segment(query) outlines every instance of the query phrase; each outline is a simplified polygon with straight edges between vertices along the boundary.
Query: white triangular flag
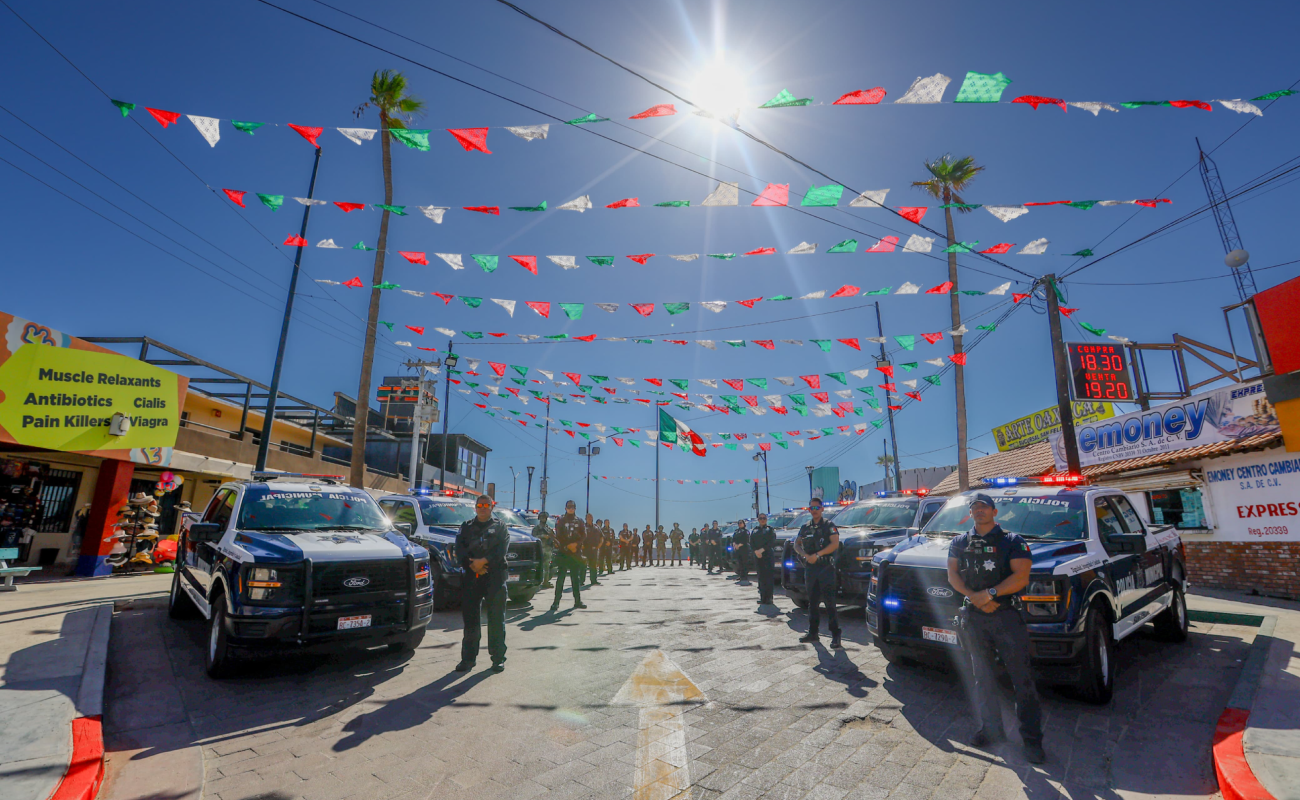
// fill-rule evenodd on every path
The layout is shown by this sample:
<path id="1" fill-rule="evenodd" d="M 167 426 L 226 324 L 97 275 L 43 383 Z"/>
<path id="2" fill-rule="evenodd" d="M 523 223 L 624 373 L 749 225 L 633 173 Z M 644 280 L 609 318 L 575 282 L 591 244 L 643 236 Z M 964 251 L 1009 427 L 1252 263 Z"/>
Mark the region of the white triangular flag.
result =
<path id="1" fill-rule="evenodd" d="M 788 255 L 801 254 L 814 254 L 817 249 L 817 244 L 804 241 L 787 252 Z"/>
<path id="2" fill-rule="evenodd" d="M 764 395 L 764 400 L 771 405 L 781 405 L 781 395 Z"/>
<path id="3" fill-rule="evenodd" d="M 903 252 L 924 253 L 930 253 L 935 238 L 929 237 L 924 237 L 917 234 L 912 234 L 903 248 Z"/>
<path id="4" fill-rule="evenodd" d="M 657 440 L 660 432 L 657 430 L 648 430 L 644 433 L 652 440 Z"/>
<path id="5" fill-rule="evenodd" d="M 623 342 L 627 341 L 627 338 L 623 337 L 605 337 L 604 340 L 611 342 Z"/>
<path id="6" fill-rule="evenodd" d="M 192 115 L 187 115 L 188 119 L 193 123 L 195 127 L 212 148 L 220 140 L 219 120 L 215 118 Z"/>
<path id="7" fill-rule="evenodd" d="M 377 131 L 373 129 L 349 128 L 337 128 L 338 132 L 359 146 L 364 142 L 372 140 Z"/>
<path id="8" fill-rule="evenodd" d="M 944 366 L 944 360 L 941 358 L 926 360 L 925 363 L 930 364 L 934 366 L 940 367 Z"/>
<path id="9" fill-rule="evenodd" d="M 468 367 L 468 371 L 472 372 L 477 370 L 478 367 L 482 360 L 478 358 L 465 358 Z"/>
<path id="10" fill-rule="evenodd" d="M 696 340 L 696 343 L 708 349 L 712 350 L 716 350 L 716 345 L 714 340 Z M 708 385 L 713 385 L 716 389 L 716 383 Z"/>
<path id="11" fill-rule="evenodd" d="M 718 186 L 699 204 L 702 206 L 734 206 L 738 205 L 738 183 L 719 182 Z"/>
<path id="12" fill-rule="evenodd" d="M 507 300 L 492 298 L 492 301 L 507 310 L 508 314 L 512 317 L 516 304 L 516 300 Z"/>
<path id="13" fill-rule="evenodd" d="M 1000 296 L 1005 295 L 1010 286 L 1010 282 L 1007 282 L 985 293 L 988 295 L 996 295 Z"/>
<path id="14" fill-rule="evenodd" d="M 1099 202 L 1098 205 L 1103 206 L 1115 206 L 1127 204 L 1135 204 L 1135 200 L 1105 200 Z"/>
<path id="15" fill-rule="evenodd" d="M 1023 205 L 1001 206 L 985 205 L 983 208 L 1004 223 L 1028 213 L 1029 209 Z"/>
<path id="16" fill-rule="evenodd" d="M 861 433 L 865 431 L 867 424 L 865 423 L 857 423 L 853 425 L 853 428 L 856 432 Z"/>
<path id="17" fill-rule="evenodd" d="M 958 336 L 966 334 L 969 330 L 965 324 L 961 324 L 958 328 L 950 330 L 949 333 L 950 336 Z"/>
<path id="18" fill-rule="evenodd" d="M 541 125 L 518 126 L 507 126 L 506 129 L 513 134 L 527 141 L 538 139 L 546 139 L 548 134 L 549 124 L 539 124 Z"/>
<path id="19" fill-rule="evenodd" d="M 315 283 L 316 282 L 329 285 L 341 285 L 341 283 L 337 281 L 326 279 L 315 279 Z"/>
<path id="20" fill-rule="evenodd" d="M 726 301 L 704 301 L 699 304 L 711 312 L 718 313 L 725 309 L 727 304 Z"/>
<path id="21" fill-rule="evenodd" d="M 938 72 L 934 76 L 917 78 L 906 93 L 893 102 L 900 104 L 931 104 L 941 102 L 943 94 L 952 79 Z"/>
<path id="22" fill-rule="evenodd" d="M 836 396 L 844 399 L 850 398 L 852 394 L 852 390 L 845 389 L 843 390 L 836 390 L 835 393 Z"/>
<path id="23" fill-rule="evenodd" d="M 407 341 L 399 341 L 401 340 L 393 342 L 395 345 L 409 347 L 413 346 L 411 342 Z"/>
<path id="24" fill-rule="evenodd" d="M 328 249 L 342 249 L 340 246 L 336 245 L 333 239 L 329 238 L 330 239 L 324 239 L 317 243 L 316 247 Z"/>
<path id="25" fill-rule="evenodd" d="M 435 327 L 434 330 L 444 335 L 449 337 L 454 336 L 455 332 L 451 329 L 439 327 Z"/>
<path id="26" fill-rule="evenodd" d="M 441 224 L 445 213 L 450 207 L 440 207 L 429 205 L 431 206 L 417 206 L 429 219 L 436 223 Z"/>
<path id="27" fill-rule="evenodd" d="M 619 308 L 619 303 L 593 303 L 593 305 L 602 310 L 611 313 L 615 312 Z"/>
<path id="28" fill-rule="evenodd" d="M 803 346 L 803 340 L 786 339 L 782 339 L 781 342 L 797 346 Z"/>
<path id="29" fill-rule="evenodd" d="M 1100 110 L 1104 109 L 1113 112 L 1118 112 L 1118 109 L 1106 103 L 1100 102 L 1094 102 L 1088 101 L 1086 102 L 1067 102 L 1066 105 L 1082 109 L 1091 113 L 1095 116 L 1098 116 Z"/>
<path id="30" fill-rule="evenodd" d="M 1027 255 L 1044 254 L 1050 242 L 1047 238 L 1040 238 L 1029 243 L 1023 248 L 1015 254 L 1020 255 Z"/>
<path id="31" fill-rule="evenodd" d="M 697 260 L 699 258 L 699 254 L 684 254 L 680 255 L 670 255 L 669 257 L 677 261 L 686 262 Z"/>
<path id="32" fill-rule="evenodd" d="M 1130 344 L 1131 340 L 1126 337 L 1112 335 L 1112 336 L 1107 337 L 1122 344 Z"/>
<path id="33" fill-rule="evenodd" d="M 918 293 L 920 287 L 910 282 L 905 282 L 894 294 L 914 294 Z"/>
<path id="34" fill-rule="evenodd" d="M 775 380 L 783 385 L 788 386 L 793 386 L 794 382 L 794 378 L 782 376 L 783 377 L 776 377 Z"/>
<path id="35" fill-rule="evenodd" d="M 767 414 L 766 409 L 759 407 L 751 407 L 749 410 L 750 413 L 761 416 Z M 760 436 L 760 434 L 756 434 L 756 436 Z"/>
<path id="36" fill-rule="evenodd" d="M 577 211 L 581 213 L 588 209 L 592 208 L 592 204 L 589 195 L 584 195 L 580 197 L 556 207 L 556 210 L 568 210 Z"/>
<path id="37" fill-rule="evenodd" d="M 801 439 L 794 439 L 793 442 L 799 446 L 802 447 L 805 445 L 805 441 Z"/>
<path id="38" fill-rule="evenodd" d="M 1233 100 L 1216 100 L 1227 109 L 1240 113 L 1251 113 L 1259 116 L 1263 116 L 1261 109 L 1249 102 L 1238 99 Z"/>
<path id="39" fill-rule="evenodd" d="M 419 297 L 423 297 L 425 294 L 425 292 L 406 289 L 401 289 L 402 292 L 412 296 Z"/>
<path id="40" fill-rule="evenodd" d="M 456 270 L 464 269 L 461 254 L 436 253 L 434 254 L 443 260 L 452 268 Z"/>
<path id="41" fill-rule="evenodd" d="M 882 344 L 886 343 L 886 337 L 865 337 L 866 341 L 877 344 Z"/>
<path id="42" fill-rule="evenodd" d="M 755 447 L 755 444 L 745 443 L 741 446 L 747 451 L 753 451 Z"/>
<path id="43" fill-rule="evenodd" d="M 826 290 L 819 290 L 804 295 L 798 298 L 802 300 L 821 299 L 825 298 Z"/>
<path id="44" fill-rule="evenodd" d="M 863 192 L 848 204 L 853 207 L 883 207 L 889 189 L 882 190 L 868 190 Z"/>
<path id="45" fill-rule="evenodd" d="M 901 382 L 909 388 L 915 390 L 917 386 L 918 382 L 915 378 L 911 380 L 905 380 Z"/>
<path id="46" fill-rule="evenodd" d="M 525 342 L 531 341 L 540 338 L 540 335 L 532 334 L 516 334 L 516 336 Z"/>
<path id="47" fill-rule="evenodd" d="M 326 201 L 316 199 L 297 197 L 292 198 L 304 206 L 322 206 L 327 204 Z"/>
<path id="48" fill-rule="evenodd" d="M 631 378 L 621 377 L 617 377 L 614 379 L 627 385 L 635 385 L 635 380 Z"/>
<path id="49" fill-rule="evenodd" d="M 712 394 L 701 394 L 700 397 L 702 397 L 706 404 L 710 404 L 714 403 Z M 716 388 L 716 385 L 713 387 Z"/>
<path id="50" fill-rule="evenodd" d="M 553 263 L 567 270 L 577 268 L 576 257 L 571 255 L 551 255 L 546 257 Z"/>
<path id="51" fill-rule="evenodd" d="M 549 370 L 536 369 L 535 371 L 540 374 L 548 380 L 552 380 L 554 373 Z"/>
<path id="52" fill-rule="evenodd" d="M 869 368 L 863 369 L 853 370 L 848 373 L 860 379 L 864 379 L 870 374 L 871 370 Z"/>

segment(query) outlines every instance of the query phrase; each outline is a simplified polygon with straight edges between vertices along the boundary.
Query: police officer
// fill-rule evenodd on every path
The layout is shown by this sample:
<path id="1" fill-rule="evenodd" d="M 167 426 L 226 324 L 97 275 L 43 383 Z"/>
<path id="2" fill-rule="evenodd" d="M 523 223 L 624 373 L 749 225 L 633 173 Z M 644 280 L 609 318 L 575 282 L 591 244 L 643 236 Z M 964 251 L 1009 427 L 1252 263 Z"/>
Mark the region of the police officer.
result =
<path id="1" fill-rule="evenodd" d="M 641 566 L 653 565 L 653 550 L 655 535 L 651 530 L 651 526 L 647 524 L 642 534 L 642 551 Z"/>
<path id="2" fill-rule="evenodd" d="M 961 610 L 961 638 L 970 658 L 975 687 L 972 703 L 982 724 L 969 743 L 980 748 L 1004 740 L 994 661 L 995 656 L 1001 659 L 1012 681 L 1026 760 L 1032 763 L 1041 763 L 1046 759 L 1042 744 L 1041 709 L 1030 666 L 1030 645 L 1026 626 L 1020 614 L 1017 594 L 1028 585 L 1032 562 L 1029 547 L 1020 535 L 1005 532 L 996 522 L 997 508 L 989 495 L 980 492 L 970 499 L 969 510 L 975 524 L 971 530 L 954 538 L 949 549 L 947 568 L 949 584 L 966 599 Z"/>
<path id="3" fill-rule="evenodd" d="M 608 518 L 603 521 L 602 531 L 603 535 L 602 546 L 602 567 L 607 576 L 614 572 L 614 552 L 618 545 L 618 540 L 616 535 L 611 526 L 610 520 Z"/>
<path id="4" fill-rule="evenodd" d="M 667 547 L 668 535 L 661 524 L 657 529 L 655 537 L 656 547 L 655 552 L 659 566 L 665 565 L 667 554 Z"/>
<path id="5" fill-rule="evenodd" d="M 481 628 L 481 608 L 487 607 L 488 649 L 494 673 L 503 671 L 506 658 L 504 614 L 508 595 L 506 587 L 508 569 L 506 556 L 510 538 L 504 523 L 492 517 L 493 501 L 488 495 L 480 495 L 475 502 L 475 518 L 462 523 L 456 538 L 455 547 L 464 575 L 462 606 L 463 632 L 461 661 L 455 668 L 459 673 L 473 669 L 480 648 Z"/>
<path id="6" fill-rule="evenodd" d="M 585 534 L 583 550 L 590 575 L 590 582 L 592 586 L 600 585 L 598 579 L 601 556 L 600 552 L 603 541 L 603 531 L 595 522 L 592 515 L 589 511 L 585 516 Z"/>
<path id="7" fill-rule="evenodd" d="M 618 562 L 620 571 L 627 571 L 631 566 L 631 562 L 635 547 L 634 540 L 635 532 L 630 530 L 628 524 L 624 523 L 618 539 L 619 555 Z"/>
<path id="8" fill-rule="evenodd" d="M 750 550 L 750 534 L 743 519 L 738 521 L 738 528 L 732 537 L 733 551 L 736 562 L 736 574 L 739 581 L 748 581 Z"/>
<path id="9" fill-rule="evenodd" d="M 640 535 L 635 528 L 632 528 L 630 562 L 632 567 L 638 566 L 638 553 L 640 549 L 641 539 Z"/>
<path id="10" fill-rule="evenodd" d="M 688 564 L 695 565 L 701 562 L 699 551 L 700 545 L 700 535 L 697 528 L 693 528 L 688 537 Z"/>
<path id="11" fill-rule="evenodd" d="M 750 546 L 756 561 L 759 589 L 758 603 L 770 605 L 773 601 L 774 570 L 773 566 L 776 537 L 775 530 L 768 525 L 766 513 L 758 513 L 757 525 L 750 536 Z"/>
<path id="12" fill-rule="evenodd" d="M 809 599 L 809 629 L 807 634 L 798 641 L 805 643 L 816 643 L 819 637 L 820 605 L 824 598 L 827 611 L 828 624 L 832 637 L 830 648 L 841 648 L 841 632 L 836 613 L 837 575 L 833 556 L 839 545 L 838 529 L 834 524 L 822 518 L 822 499 L 814 497 L 810 502 L 809 509 L 812 519 L 801 527 L 795 541 L 795 550 L 805 562 L 805 578 Z"/>
<path id="13" fill-rule="evenodd" d="M 671 547 L 670 554 L 670 561 L 675 561 L 677 565 L 681 565 L 682 551 L 682 543 L 685 536 L 684 532 L 680 527 L 678 523 L 674 522 L 672 530 L 669 535 Z"/>
<path id="14" fill-rule="evenodd" d="M 711 575 L 715 567 L 722 572 L 723 538 L 717 520 L 714 520 L 706 535 L 707 547 L 707 562 L 706 571 Z"/>
<path id="15" fill-rule="evenodd" d="M 539 588 L 553 588 L 552 578 L 554 573 L 555 546 L 554 539 L 554 531 L 547 525 L 548 517 L 547 512 L 543 511 L 538 514 L 538 523 L 532 528 L 532 536 L 540 541 L 541 549 L 541 575 L 543 582 Z"/>
<path id="16" fill-rule="evenodd" d="M 582 548 L 586 534 L 585 525 L 576 516 L 576 503 L 571 500 L 566 503 L 564 515 L 557 520 L 555 529 L 557 576 L 555 583 L 555 596 L 551 611 L 558 610 L 563 593 L 566 575 L 571 580 L 575 609 L 587 608 L 581 600 L 581 586 L 585 573 L 585 565 L 582 558 Z"/>

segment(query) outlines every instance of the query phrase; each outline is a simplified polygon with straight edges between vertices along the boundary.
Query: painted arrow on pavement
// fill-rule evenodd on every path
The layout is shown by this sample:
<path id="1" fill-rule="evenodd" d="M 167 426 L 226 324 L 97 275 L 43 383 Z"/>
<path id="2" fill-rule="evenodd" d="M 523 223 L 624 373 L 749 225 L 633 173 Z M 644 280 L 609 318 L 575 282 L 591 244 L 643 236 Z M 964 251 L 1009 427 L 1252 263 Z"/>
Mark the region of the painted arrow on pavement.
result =
<path id="1" fill-rule="evenodd" d="M 703 693 L 678 666 L 661 651 L 656 650 L 648 654 L 613 698 L 612 705 L 639 706 L 637 753 L 633 800 L 670 800 L 689 797 L 691 784 L 686 745 L 686 725 L 682 715 L 696 704 L 708 701 Z"/>

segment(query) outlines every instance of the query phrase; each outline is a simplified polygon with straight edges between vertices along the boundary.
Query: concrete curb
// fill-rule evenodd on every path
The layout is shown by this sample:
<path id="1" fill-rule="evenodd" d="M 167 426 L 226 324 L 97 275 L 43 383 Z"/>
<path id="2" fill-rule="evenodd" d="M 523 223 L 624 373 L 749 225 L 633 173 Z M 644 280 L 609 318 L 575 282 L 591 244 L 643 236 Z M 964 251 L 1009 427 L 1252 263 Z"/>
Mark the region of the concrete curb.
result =
<path id="1" fill-rule="evenodd" d="M 76 702 L 77 717 L 72 720 L 71 727 L 73 750 L 68 769 L 49 800 L 95 800 L 104 776 L 104 745 L 101 724 L 109 640 L 113 607 L 106 603 L 97 607 L 83 667 L 82 678 Z"/>
<path id="2" fill-rule="evenodd" d="M 1236 685 L 1218 722 L 1213 740 L 1212 751 L 1216 774 L 1224 800 L 1275 800 L 1274 796 L 1257 779 L 1245 756 L 1243 740 L 1247 724 L 1272 643 L 1276 617 L 1271 615 L 1263 617 Z"/>

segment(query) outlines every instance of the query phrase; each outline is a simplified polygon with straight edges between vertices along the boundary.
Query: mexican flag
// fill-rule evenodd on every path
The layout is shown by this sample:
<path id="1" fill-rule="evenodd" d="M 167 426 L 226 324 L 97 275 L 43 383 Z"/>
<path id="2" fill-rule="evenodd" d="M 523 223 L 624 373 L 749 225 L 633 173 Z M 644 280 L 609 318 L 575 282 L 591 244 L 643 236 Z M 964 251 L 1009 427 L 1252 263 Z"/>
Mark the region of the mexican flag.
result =
<path id="1" fill-rule="evenodd" d="M 660 441 L 671 444 L 679 444 L 684 450 L 688 444 L 694 455 L 704 457 L 707 452 L 703 439 L 683 422 L 674 418 L 661 408 L 659 414 L 659 437 Z"/>

